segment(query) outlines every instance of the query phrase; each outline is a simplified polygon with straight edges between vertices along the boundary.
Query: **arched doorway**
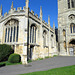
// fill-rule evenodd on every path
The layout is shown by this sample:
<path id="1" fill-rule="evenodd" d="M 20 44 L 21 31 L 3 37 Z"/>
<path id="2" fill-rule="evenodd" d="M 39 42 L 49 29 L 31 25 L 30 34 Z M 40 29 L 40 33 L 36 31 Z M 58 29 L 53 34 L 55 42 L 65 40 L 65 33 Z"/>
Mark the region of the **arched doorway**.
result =
<path id="1" fill-rule="evenodd" d="M 75 39 L 74 39 L 70 41 L 69 44 L 69 50 L 70 56 L 74 56 L 75 54 Z"/>

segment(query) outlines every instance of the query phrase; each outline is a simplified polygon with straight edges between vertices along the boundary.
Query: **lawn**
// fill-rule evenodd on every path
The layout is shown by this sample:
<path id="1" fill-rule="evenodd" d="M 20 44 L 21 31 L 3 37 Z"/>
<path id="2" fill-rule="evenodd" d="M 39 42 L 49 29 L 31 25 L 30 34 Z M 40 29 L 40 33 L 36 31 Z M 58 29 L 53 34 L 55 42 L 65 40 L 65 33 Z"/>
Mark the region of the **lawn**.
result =
<path id="1" fill-rule="evenodd" d="M 71 66 L 65 67 L 53 69 L 46 71 L 35 72 L 26 74 L 20 74 L 23 75 L 75 75 L 75 65 Z"/>

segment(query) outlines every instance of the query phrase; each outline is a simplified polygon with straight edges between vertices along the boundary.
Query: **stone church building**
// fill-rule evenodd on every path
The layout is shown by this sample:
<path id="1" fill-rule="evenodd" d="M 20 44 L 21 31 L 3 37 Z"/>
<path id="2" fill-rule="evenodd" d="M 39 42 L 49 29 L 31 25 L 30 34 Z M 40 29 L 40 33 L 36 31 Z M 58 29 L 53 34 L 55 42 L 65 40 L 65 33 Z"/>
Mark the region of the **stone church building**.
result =
<path id="1" fill-rule="evenodd" d="M 75 54 L 75 0 L 58 0 L 58 39 L 59 37 L 58 41 L 59 39 L 58 45 L 59 43 L 59 54 L 61 55 L 74 56 Z"/>
<path id="2" fill-rule="evenodd" d="M 29 9 L 29 0 L 26 0 L 26 6 L 23 7 L 23 9 L 20 7 L 17 8 L 17 11 L 16 8 L 14 8 L 14 6 L 13 6 L 13 2 L 12 2 L 11 8 L 7 14 L 7 12 L 4 14 L 4 16 L 2 15 L 2 5 L 0 9 L 0 44 L 8 44 L 8 45 L 11 45 L 14 50 L 14 53 L 20 54 L 21 55 L 21 60 L 23 64 L 27 64 L 27 60 L 31 59 L 31 60 L 36 60 L 37 58 L 45 58 L 46 56 L 53 56 L 53 55 L 57 55 L 58 53 L 56 44 L 55 25 L 53 25 L 53 28 L 51 28 L 51 26 L 50 26 L 50 17 L 48 17 L 48 24 L 44 20 L 42 20 L 43 15 L 42 15 L 42 7 L 40 7 L 40 17 L 39 18 L 37 14 L 34 14 L 34 11 L 33 10 L 30 11 Z M 66 46 L 72 45 L 70 44 L 74 40 L 74 34 L 69 32 L 70 26 L 74 25 L 74 18 L 75 18 L 75 15 L 74 15 L 74 9 L 72 9 L 72 13 L 70 12 L 71 9 L 67 9 L 67 6 L 65 6 L 65 9 L 63 9 L 63 12 L 61 11 L 61 8 L 59 8 L 59 18 L 58 18 L 60 23 L 59 23 L 59 27 L 62 30 L 64 29 L 64 30 L 68 30 L 66 31 L 66 37 L 65 37 L 65 35 L 63 36 L 63 34 L 61 30 L 61 34 L 60 34 L 62 38 L 65 38 L 67 41 L 69 40 L 69 45 L 66 44 Z M 60 46 L 61 47 L 61 53 L 62 53 L 62 49 L 64 49 L 64 52 L 66 54 L 66 51 L 64 47 Z M 63 19 L 65 22 L 63 22 L 63 24 L 61 25 L 61 21 L 62 21 L 62 19 Z M 70 23 L 68 22 L 66 23 L 66 20 L 67 20 L 71 22 L 71 25 L 70 25 Z M 63 0 L 60 0 L 60 2 L 58 1 L 59 3 L 62 3 L 63 2 Z M 63 16 L 64 14 L 67 14 L 66 16 Z M 60 43 L 60 45 L 63 45 L 63 43 Z M 62 16 L 65 17 L 64 19 L 62 18 Z M 72 38 L 70 38 L 68 36 L 70 36 L 71 37 L 72 36 Z M 64 27 L 67 25 L 67 28 Z M 60 7 L 60 4 L 59 4 L 59 7 Z M 67 11 L 65 11 L 66 8 Z M 66 19 L 66 16 L 67 16 L 67 19 Z M 66 37 L 68 38 L 67 40 Z M 69 10 L 69 12 L 67 12 Z M 62 14 L 60 14 L 61 12 Z M 66 13 L 63 13 L 66 12 Z M 71 17 L 73 17 L 71 18 Z M 67 24 L 65 25 L 65 24 Z M 61 26 L 63 26 L 61 27 Z M 67 43 L 67 42 L 65 41 Z M 69 48 L 67 47 L 67 48 Z M 66 2 L 65 2 L 66 3 Z M 65 5 L 65 4 L 64 4 Z M 68 16 L 67 15 L 68 15 Z M 74 31 L 75 32 L 75 31 Z M 68 33 L 69 33 L 69 34 Z M 63 37 L 62 37 L 63 36 Z M 73 40 L 72 39 L 73 39 Z M 68 53 L 68 52 L 67 53 Z"/>

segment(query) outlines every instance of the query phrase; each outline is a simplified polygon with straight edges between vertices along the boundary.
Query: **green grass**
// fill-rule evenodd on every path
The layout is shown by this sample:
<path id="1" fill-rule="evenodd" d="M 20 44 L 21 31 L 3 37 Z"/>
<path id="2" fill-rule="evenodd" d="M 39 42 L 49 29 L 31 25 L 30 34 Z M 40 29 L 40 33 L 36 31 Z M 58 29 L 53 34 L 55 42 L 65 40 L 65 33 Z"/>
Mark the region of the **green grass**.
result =
<path id="1" fill-rule="evenodd" d="M 50 56 L 46 56 L 45 59 L 50 58 L 52 57 Z"/>
<path id="2" fill-rule="evenodd" d="M 19 63 L 11 63 L 7 61 L 5 62 L 0 62 L 0 64 L 12 65 L 23 64 L 21 62 Z"/>
<path id="3" fill-rule="evenodd" d="M 35 72 L 26 74 L 20 74 L 23 75 L 75 75 L 75 65 L 71 66 L 65 67 L 53 69 L 46 71 Z"/>
<path id="4" fill-rule="evenodd" d="M 43 60 L 43 58 L 37 58 L 39 59 L 35 59 L 38 60 Z"/>
<path id="5" fill-rule="evenodd" d="M 52 56 L 55 57 L 59 55 L 57 55 Z"/>
<path id="6" fill-rule="evenodd" d="M 28 63 L 32 62 L 32 60 L 28 60 Z"/>

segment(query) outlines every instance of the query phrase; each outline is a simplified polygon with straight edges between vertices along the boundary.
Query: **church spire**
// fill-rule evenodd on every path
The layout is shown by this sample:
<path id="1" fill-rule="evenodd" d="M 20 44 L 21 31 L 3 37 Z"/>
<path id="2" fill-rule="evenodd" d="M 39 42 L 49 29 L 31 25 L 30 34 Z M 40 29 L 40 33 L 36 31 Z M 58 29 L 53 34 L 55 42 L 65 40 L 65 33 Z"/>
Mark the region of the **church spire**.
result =
<path id="1" fill-rule="evenodd" d="M 0 16 L 2 16 L 2 6 L 1 4 L 0 11 Z"/>
<path id="2" fill-rule="evenodd" d="M 40 7 L 40 17 L 42 21 L 42 7 Z"/>
<path id="3" fill-rule="evenodd" d="M 11 9 L 15 8 L 13 6 L 13 0 L 12 2 Z"/>
<path id="4" fill-rule="evenodd" d="M 48 24 L 50 27 L 50 16 L 48 16 Z"/>

